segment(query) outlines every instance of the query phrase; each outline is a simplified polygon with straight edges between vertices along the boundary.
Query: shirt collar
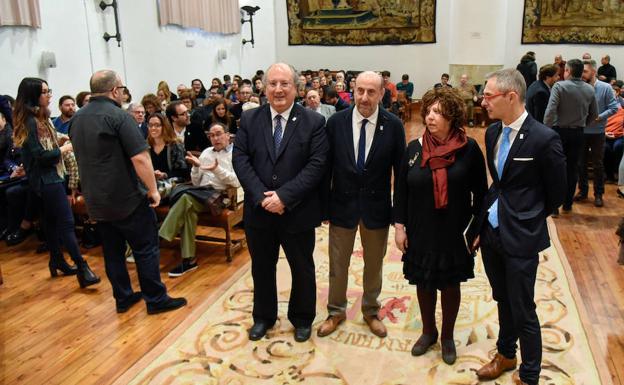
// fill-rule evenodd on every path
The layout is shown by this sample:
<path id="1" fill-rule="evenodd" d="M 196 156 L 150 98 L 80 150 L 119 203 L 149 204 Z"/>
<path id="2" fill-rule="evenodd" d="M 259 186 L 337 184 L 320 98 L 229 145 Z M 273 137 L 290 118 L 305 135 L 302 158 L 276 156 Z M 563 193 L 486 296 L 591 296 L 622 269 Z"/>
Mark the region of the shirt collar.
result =
<path id="1" fill-rule="evenodd" d="M 367 119 L 369 123 L 372 123 L 374 127 L 376 127 L 380 108 L 379 105 L 378 105 L 375 111 L 368 118 L 364 118 L 359 112 L 356 105 L 353 109 L 353 119 L 355 123 L 359 126 L 361 124 L 362 120 Z"/>
<path id="2" fill-rule="evenodd" d="M 215 150 L 214 147 L 209 147 L 213 150 L 211 151 L 218 153 L 223 152 L 228 153 L 232 151 L 233 147 L 233 145 L 231 144 L 229 144 L 221 150 L 219 151 Z"/>
<path id="3" fill-rule="evenodd" d="M 522 126 L 528 115 L 527 111 L 525 109 L 519 118 L 518 118 L 513 122 L 506 127 L 510 127 L 513 131 L 519 131 Z M 505 127 L 504 123 L 503 126 Z"/>
<path id="4" fill-rule="evenodd" d="M 281 113 L 278 113 L 271 105 L 270 108 L 272 121 L 274 121 L 274 120 L 277 115 L 281 115 L 283 119 L 285 119 L 288 123 L 289 116 L 291 112 L 294 105 L 294 102 L 288 109 Z"/>

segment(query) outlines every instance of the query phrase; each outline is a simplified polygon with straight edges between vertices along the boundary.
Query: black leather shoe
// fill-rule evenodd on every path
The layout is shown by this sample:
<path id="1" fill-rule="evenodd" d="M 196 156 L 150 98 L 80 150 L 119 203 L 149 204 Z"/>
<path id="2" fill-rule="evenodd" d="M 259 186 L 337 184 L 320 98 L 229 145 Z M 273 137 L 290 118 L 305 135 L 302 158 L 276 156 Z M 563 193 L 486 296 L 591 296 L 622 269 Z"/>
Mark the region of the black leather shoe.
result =
<path id="1" fill-rule="evenodd" d="M 20 227 L 17 227 L 19 228 L 12 233 L 8 235 L 7 234 L 6 241 L 7 245 L 10 246 L 16 245 L 22 243 L 29 235 L 33 233 L 33 228 L 28 229 L 24 229 Z"/>
<path id="2" fill-rule="evenodd" d="M 99 276 L 98 276 L 91 270 L 86 261 L 78 263 L 78 270 L 77 277 L 80 287 L 83 288 L 99 283 L 101 280 Z"/>
<path id="3" fill-rule="evenodd" d="M 594 201 L 594 206 L 597 207 L 603 207 L 604 205 L 603 200 L 601 195 L 596 195 Z"/>
<path id="4" fill-rule="evenodd" d="M 188 303 L 185 298 L 179 297 L 181 298 L 169 298 L 163 302 L 156 304 L 147 304 L 147 314 L 156 314 L 174 310 L 184 306 Z"/>
<path id="5" fill-rule="evenodd" d="M 4 240 L 9 234 L 9 230 L 7 228 L 3 229 L 0 233 L 0 240 Z"/>
<path id="6" fill-rule="evenodd" d="M 411 352 L 412 356 L 419 356 L 425 354 L 430 347 L 436 343 L 438 336 L 437 332 L 436 334 L 422 334 L 412 347 Z"/>
<path id="7" fill-rule="evenodd" d="M 579 193 L 578 194 L 574 196 L 573 200 L 576 202 L 579 202 L 587 200 L 588 196 L 587 194 Z"/>
<path id="8" fill-rule="evenodd" d="M 261 321 L 257 321 L 259 322 L 255 322 L 253 326 L 249 329 L 248 334 L 248 338 L 253 341 L 255 341 L 259 340 L 265 336 L 267 331 L 273 326 Z"/>
<path id="9" fill-rule="evenodd" d="M 58 256 L 56 257 L 51 257 L 49 261 L 49 270 L 52 277 L 56 277 L 59 271 L 64 275 L 76 275 L 78 271 L 77 266 L 73 265 L 69 265 L 66 261 L 63 256 Z"/>
<path id="10" fill-rule="evenodd" d="M 122 301 L 116 303 L 116 309 L 117 313 L 124 313 L 128 311 L 133 305 L 139 302 L 142 298 L 142 292 L 138 291 L 140 292 L 135 292 L 129 296 L 126 300 Z"/>
<path id="11" fill-rule="evenodd" d="M 311 334 L 311 326 L 303 326 L 301 327 L 297 327 L 295 328 L 294 337 L 295 341 L 300 342 L 304 342 L 308 340 L 310 338 Z"/>

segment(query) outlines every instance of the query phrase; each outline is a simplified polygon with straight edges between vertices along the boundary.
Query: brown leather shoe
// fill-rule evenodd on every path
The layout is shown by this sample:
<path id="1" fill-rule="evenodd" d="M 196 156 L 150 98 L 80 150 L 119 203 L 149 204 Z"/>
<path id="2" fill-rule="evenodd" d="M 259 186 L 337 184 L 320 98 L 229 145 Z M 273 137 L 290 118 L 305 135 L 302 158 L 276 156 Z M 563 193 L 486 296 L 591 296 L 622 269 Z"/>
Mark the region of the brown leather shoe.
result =
<path id="1" fill-rule="evenodd" d="M 343 313 L 338 315 L 332 315 L 327 318 L 320 326 L 317 331 L 317 335 L 320 337 L 324 337 L 329 335 L 334 332 L 341 323 L 345 321 L 346 317 Z"/>
<path id="2" fill-rule="evenodd" d="M 514 385 L 529 385 L 520 379 L 519 372 L 517 369 L 513 374 L 512 376 L 512 380 Z"/>
<path id="3" fill-rule="evenodd" d="M 368 325 L 372 333 L 381 338 L 383 338 L 387 336 L 387 332 L 386 328 L 379 318 L 375 315 L 370 316 L 364 315 L 364 319 L 365 321 Z"/>
<path id="4" fill-rule="evenodd" d="M 480 368 L 477 372 L 477 376 L 482 380 L 492 380 L 498 378 L 503 372 L 515 369 L 517 365 L 517 358 L 509 359 L 497 352 L 493 359 L 487 364 Z"/>

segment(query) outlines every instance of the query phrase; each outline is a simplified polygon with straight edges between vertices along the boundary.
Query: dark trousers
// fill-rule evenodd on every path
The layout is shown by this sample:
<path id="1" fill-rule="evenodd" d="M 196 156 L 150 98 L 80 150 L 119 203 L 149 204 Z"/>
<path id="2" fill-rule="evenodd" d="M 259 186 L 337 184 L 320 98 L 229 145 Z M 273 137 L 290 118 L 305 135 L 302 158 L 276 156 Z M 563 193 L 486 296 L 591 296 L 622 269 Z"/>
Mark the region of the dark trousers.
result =
<path id="1" fill-rule="evenodd" d="M 117 303 L 126 301 L 133 293 L 125 259 L 126 243 L 130 245 L 134 256 L 141 290 L 146 303 L 156 305 L 168 299 L 166 286 L 161 282 L 159 262 L 160 258 L 157 219 L 154 211 L 145 199 L 126 219 L 114 221 L 99 221 L 98 226 L 102 241 L 106 273 L 113 290 L 113 295 Z"/>
<path id="2" fill-rule="evenodd" d="M 485 269 L 492 288 L 493 297 L 497 302 L 500 326 L 497 344 L 498 352 L 508 358 L 515 357 L 517 348 L 516 341 L 520 340 L 522 363 L 520 367 L 520 377 L 526 384 L 533 385 L 538 383 L 541 366 L 542 348 L 540 325 L 535 309 L 534 290 L 539 259 L 537 254 L 528 256 L 519 257 L 511 256 L 505 252 L 502 246 L 498 229 L 492 229 L 489 222 L 481 235 L 482 243 L 482 255 Z"/>
<path id="3" fill-rule="evenodd" d="M 27 178 L 20 181 L 12 182 L 9 185 L 0 187 L 1 204 L 3 213 L 6 217 L 5 227 L 11 232 L 16 231 L 23 219 L 32 222 L 37 216 L 41 207 L 41 199 L 30 189 Z"/>
<path id="4" fill-rule="evenodd" d="M 600 196 L 604 194 L 604 168 L 603 164 L 605 141 L 605 134 L 584 134 L 583 139 L 583 145 L 578 165 L 579 165 L 579 194 L 588 195 L 588 172 L 587 170 L 588 160 L 591 159 L 593 168 L 594 190 L 594 196 Z"/>
<path id="5" fill-rule="evenodd" d="M 555 131 L 559 134 L 562 142 L 563 151 L 566 157 L 566 167 L 567 187 L 564 199 L 563 207 L 572 208 L 573 198 L 576 190 L 576 186 L 578 179 L 578 164 L 583 142 L 583 132 L 582 128 L 570 128 L 554 127 Z"/>
<path id="6" fill-rule="evenodd" d="M 605 144 L 604 161 L 604 166 L 606 177 L 612 180 L 617 178 L 618 171 L 619 165 L 622 158 L 624 147 L 624 136 L 616 139 L 606 138 Z"/>
<path id="7" fill-rule="evenodd" d="M 43 203 L 44 221 L 44 225 L 50 257 L 55 258 L 62 256 L 60 241 L 71 256 L 72 260 L 78 264 L 84 262 L 78 244 L 75 233 L 73 214 L 71 210 L 63 183 L 42 184 L 41 195 Z"/>
<path id="8" fill-rule="evenodd" d="M 316 292 L 315 269 L 313 255 L 315 240 L 315 233 L 313 229 L 297 233 L 288 233 L 283 229 L 275 228 L 263 229 L 245 226 L 245 231 L 252 262 L 252 274 L 254 285 L 254 299 L 253 314 L 254 322 L 263 321 L 273 325 L 277 319 L 278 307 L 276 276 L 276 265 L 278 261 L 279 247 L 283 248 L 291 270 L 292 284 L 288 309 L 288 318 L 295 327 L 310 326 L 315 318 L 316 306 Z"/>

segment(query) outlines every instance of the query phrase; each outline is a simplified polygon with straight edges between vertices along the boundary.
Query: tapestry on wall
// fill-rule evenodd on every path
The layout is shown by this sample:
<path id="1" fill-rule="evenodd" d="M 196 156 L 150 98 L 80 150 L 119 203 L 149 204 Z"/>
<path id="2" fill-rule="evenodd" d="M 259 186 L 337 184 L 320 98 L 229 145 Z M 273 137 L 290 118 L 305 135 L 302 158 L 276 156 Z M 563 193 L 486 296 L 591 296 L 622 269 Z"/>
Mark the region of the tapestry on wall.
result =
<path id="1" fill-rule="evenodd" d="M 624 27 L 621 22 L 624 17 L 624 2 L 617 0 L 525 0 L 523 24 L 522 44 L 620 44 L 624 43 Z"/>
<path id="2" fill-rule="evenodd" d="M 331 46 L 354 45 L 380 45 L 426 43 L 435 43 L 435 12 L 436 0 L 286 0 L 289 29 L 289 45 L 318 45 Z"/>

